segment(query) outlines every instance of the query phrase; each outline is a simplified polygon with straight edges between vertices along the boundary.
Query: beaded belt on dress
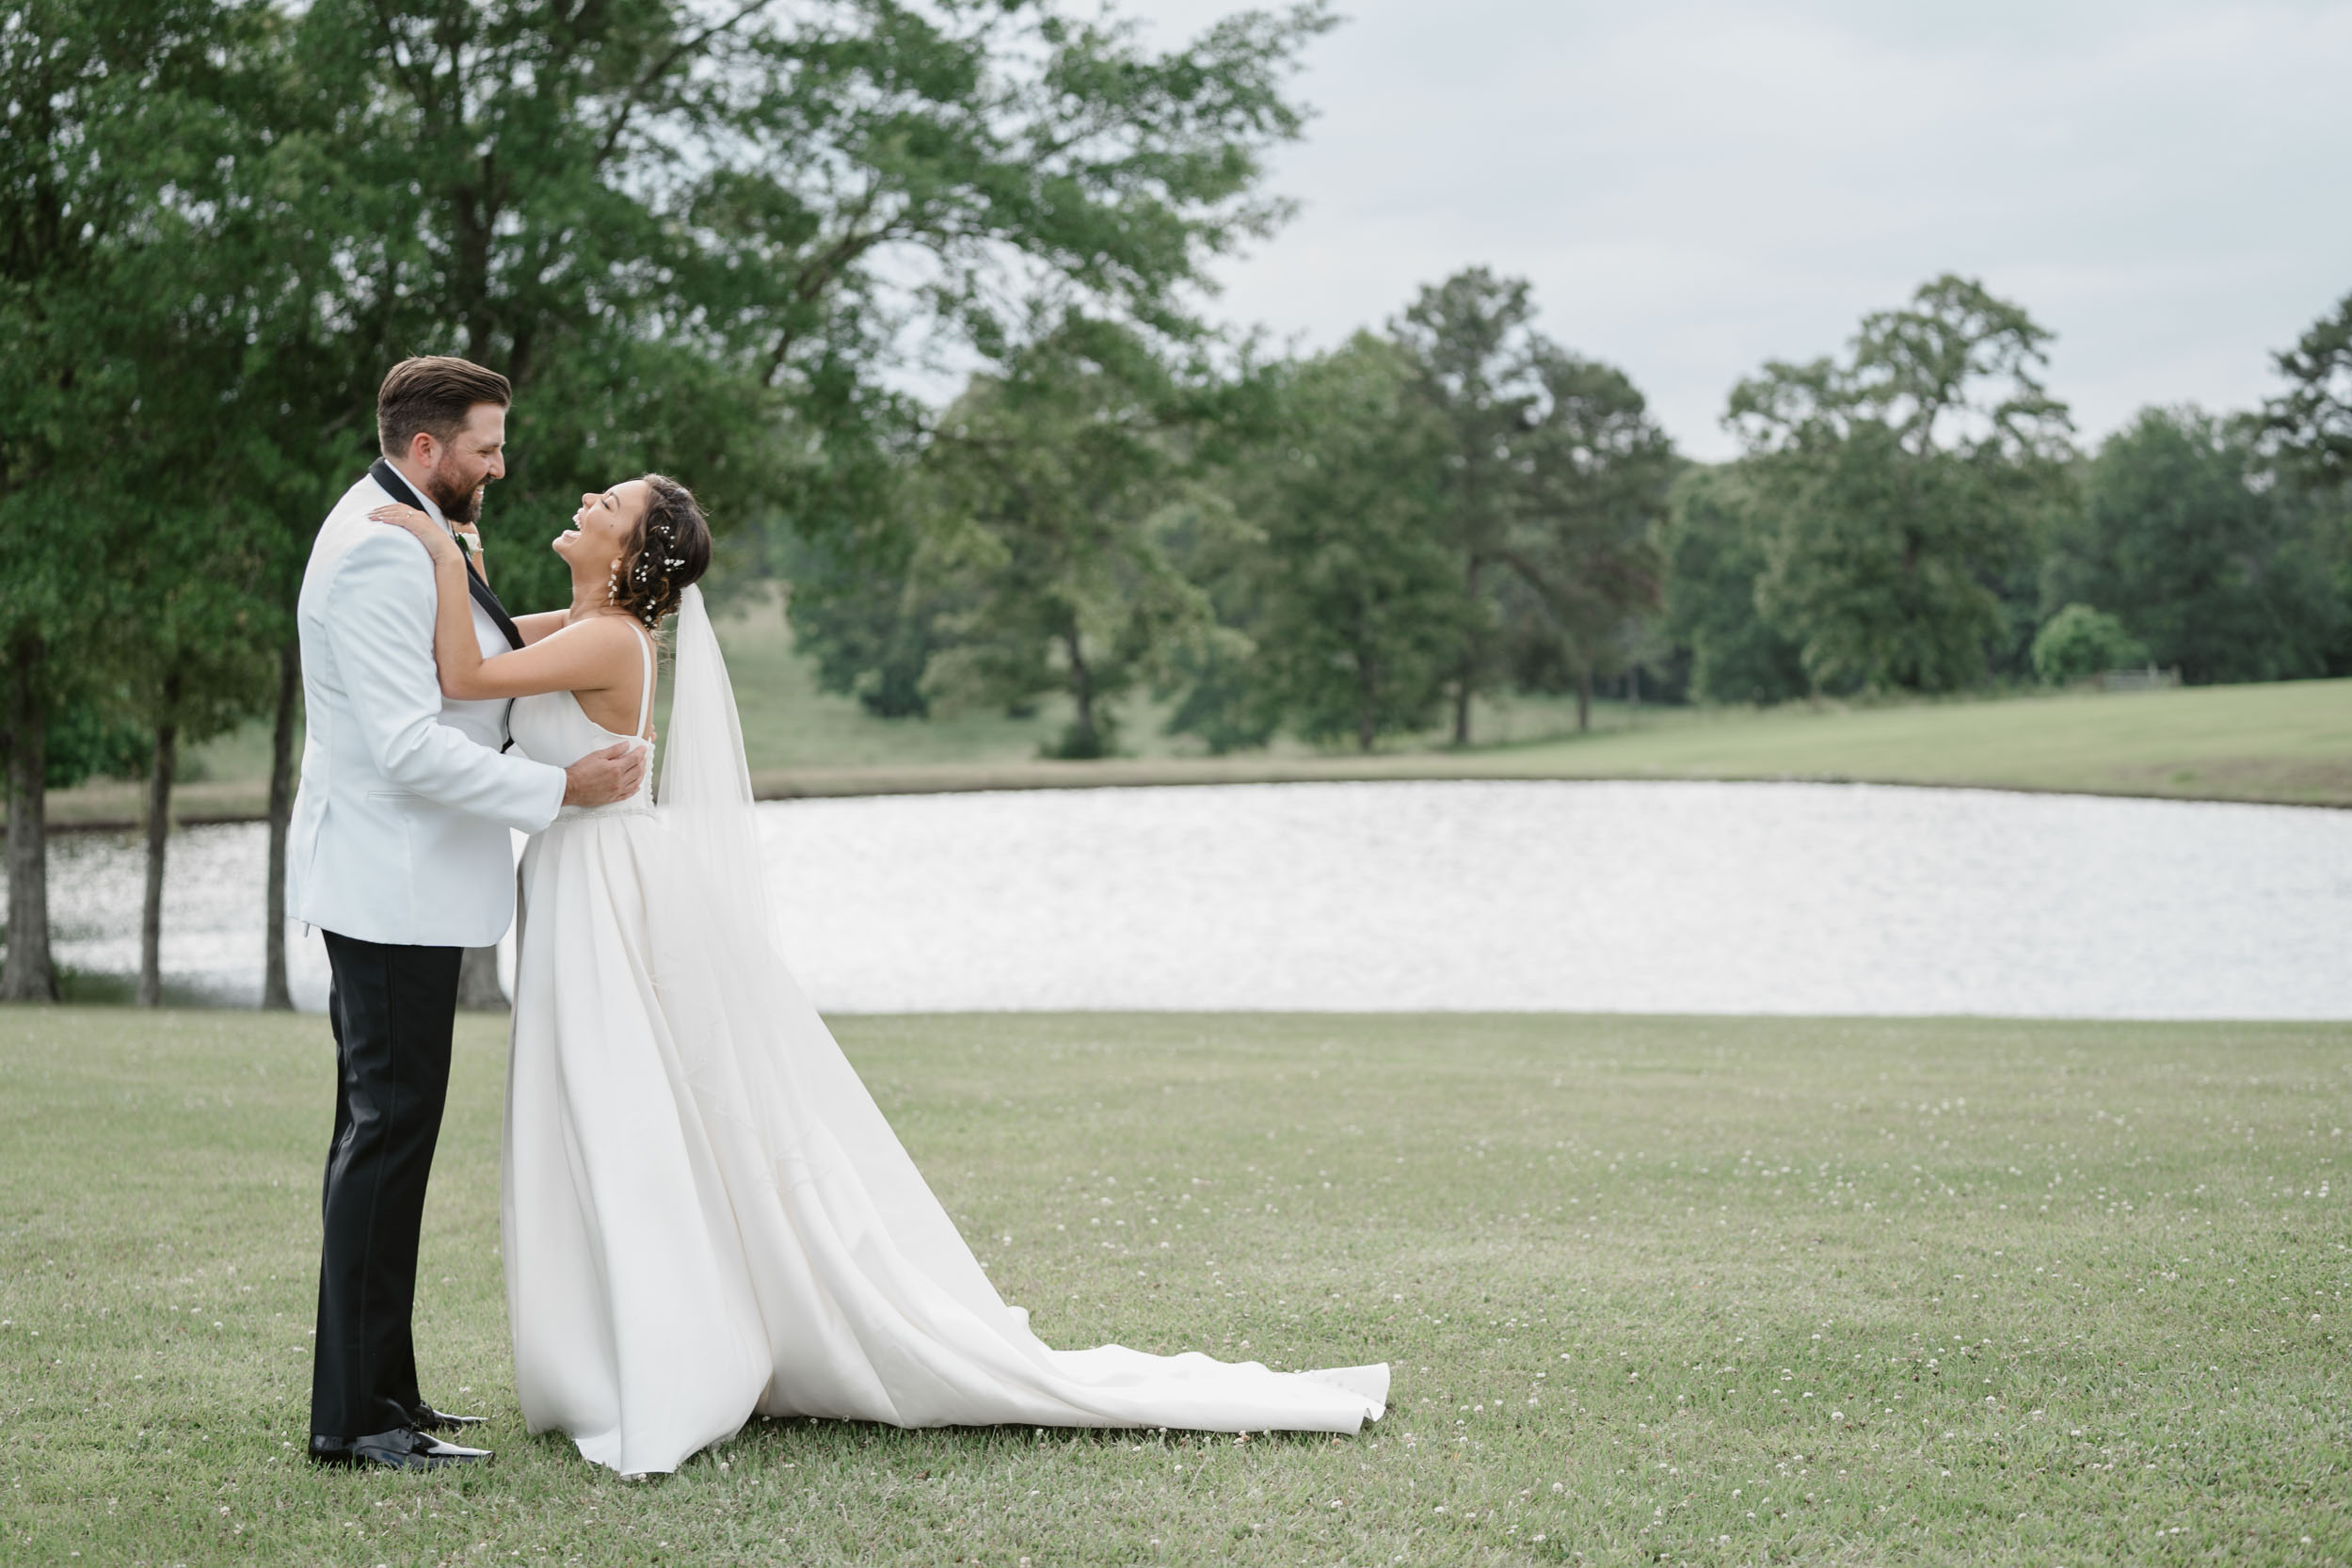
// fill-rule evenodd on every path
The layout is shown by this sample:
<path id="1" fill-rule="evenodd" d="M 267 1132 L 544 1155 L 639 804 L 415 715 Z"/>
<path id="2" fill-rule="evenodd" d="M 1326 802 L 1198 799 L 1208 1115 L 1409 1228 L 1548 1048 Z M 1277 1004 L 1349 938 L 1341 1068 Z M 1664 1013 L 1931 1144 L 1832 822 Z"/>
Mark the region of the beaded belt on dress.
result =
<path id="1" fill-rule="evenodd" d="M 585 818 L 616 817 L 653 813 L 654 803 L 649 794 L 642 793 L 623 801 L 596 806 L 567 805 L 560 807 L 555 820 L 559 822 Z"/>

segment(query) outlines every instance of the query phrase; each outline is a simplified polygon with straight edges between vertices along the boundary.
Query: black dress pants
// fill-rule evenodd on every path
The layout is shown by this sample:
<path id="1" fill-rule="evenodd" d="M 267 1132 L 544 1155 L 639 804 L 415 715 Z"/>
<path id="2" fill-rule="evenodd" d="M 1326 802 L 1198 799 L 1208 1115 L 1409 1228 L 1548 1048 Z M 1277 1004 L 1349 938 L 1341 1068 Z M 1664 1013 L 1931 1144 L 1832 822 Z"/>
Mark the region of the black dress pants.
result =
<path id="1" fill-rule="evenodd" d="M 324 1176 L 322 1251 L 311 1426 L 313 1436 L 351 1439 L 410 1425 L 422 1403 L 410 1332 L 422 1214 L 446 1096 L 461 949 L 378 944 L 327 933 L 324 936 L 333 976 L 328 1008 L 339 1056 L 335 1127 Z"/>

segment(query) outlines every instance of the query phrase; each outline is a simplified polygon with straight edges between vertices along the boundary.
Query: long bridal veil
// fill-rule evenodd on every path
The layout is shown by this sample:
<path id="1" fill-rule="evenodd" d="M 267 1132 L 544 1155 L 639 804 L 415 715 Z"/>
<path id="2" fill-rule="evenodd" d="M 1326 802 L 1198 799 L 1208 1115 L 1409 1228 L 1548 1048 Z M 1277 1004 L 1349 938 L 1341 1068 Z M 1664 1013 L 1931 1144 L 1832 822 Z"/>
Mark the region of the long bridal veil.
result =
<path id="1" fill-rule="evenodd" d="M 691 1095 L 681 1109 L 708 1146 L 741 1262 L 728 1293 L 753 1304 L 769 1356 L 760 1412 L 845 1416 L 909 1426 L 1004 1423 L 1352 1432 L 1383 1414 L 1388 1381 L 1384 1365 L 1289 1375 L 1192 1353 L 1165 1358 L 1115 1347 L 1055 1352 L 1031 1334 L 1026 1312 L 1002 1301 L 785 965 L 732 688 L 702 594 L 688 588 L 675 627 L 675 686 L 659 798 L 669 866 L 646 888 L 651 984 Z"/>
<path id="2" fill-rule="evenodd" d="M 684 592 L 674 630 L 675 650 L 670 735 L 662 763 L 658 799 L 683 852 L 713 878 L 706 888 L 715 919 L 774 940 L 776 932 L 760 852 L 758 822 L 738 712 L 720 647 L 699 586 L 689 586 Z"/>

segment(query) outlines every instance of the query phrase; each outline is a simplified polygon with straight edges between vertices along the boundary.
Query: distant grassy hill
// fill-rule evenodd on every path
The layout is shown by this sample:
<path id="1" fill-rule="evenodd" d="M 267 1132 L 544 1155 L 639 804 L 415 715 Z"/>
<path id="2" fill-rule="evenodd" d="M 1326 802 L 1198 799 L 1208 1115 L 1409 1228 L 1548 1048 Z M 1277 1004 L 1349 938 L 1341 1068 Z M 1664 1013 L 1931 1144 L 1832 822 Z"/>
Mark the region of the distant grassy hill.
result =
<path id="1" fill-rule="evenodd" d="M 1368 758 L 1283 742 L 1264 752 L 1211 759 L 1195 741 L 1163 735 L 1164 710 L 1146 701 L 1129 705 L 1120 759 L 1085 764 L 1039 760 L 1039 745 L 1067 724 L 1066 706 L 1048 702 L 1028 718 L 976 712 L 920 721 L 875 719 L 852 699 L 820 692 L 775 602 L 762 600 L 722 622 L 756 782 L 764 795 L 920 792 L 969 789 L 1368 778 L 1682 778 L 1876 781 L 2352 807 L 2352 680 L 1873 704 L 1794 703 L 1768 710 L 1596 706 L 1592 732 L 1576 734 L 1572 701 L 1527 697 L 1481 705 L 1474 719 L 1478 746 L 1456 750 L 1431 734 Z M 197 752 L 203 777 L 178 790 L 177 808 L 186 821 L 257 816 L 264 808 L 268 733 L 254 725 Z M 52 794 L 50 811 L 56 822 L 131 821 L 138 811 L 138 785 L 104 781 Z"/>
<path id="2" fill-rule="evenodd" d="M 1613 711 L 1594 732 L 1461 750 L 1424 747 L 1373 755 L 1251 755 L 1220 759 L 1131 758 L 1096 763 L 981 760 L 945 766 L 844 766 L 775 770 L 757 779 L 765 793 L 876 793 L 953 789 L 1368 778 L 1526 778 L 1788 779 L 1952 786 L 2352 807 L 2352 680 L 2107 695 L 2088 694 L 1870 707 L 1793 704 L 1775 709 Z"/>

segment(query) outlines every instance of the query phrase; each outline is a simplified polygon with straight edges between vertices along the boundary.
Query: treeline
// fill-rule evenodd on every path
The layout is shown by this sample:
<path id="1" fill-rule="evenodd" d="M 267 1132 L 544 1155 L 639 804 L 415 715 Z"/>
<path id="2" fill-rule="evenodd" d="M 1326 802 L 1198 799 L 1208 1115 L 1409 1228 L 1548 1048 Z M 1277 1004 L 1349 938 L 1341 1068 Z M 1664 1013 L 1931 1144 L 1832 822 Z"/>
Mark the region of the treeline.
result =
<path id="1" fill-rule="evenodd" d="M 1676 465 L 1670 447 L 1624 374 L 1564 350 L 1532 329 L 1528 287 L 1473 271 L 1424 295 L 1385 337 L 1364 333 L 1328 356 L 1258 365 L 1170 364 L 1137 333 L 1101 323 L 1057 323 L 946 408 L 885 501 L 894 553 L 854 555 L 785 541 L 794 629 L 826 680 L 886 716 L 918 715 L 945 701 L 1022 708 L 1053 692 L 1068 695 L 1076 715 L 1056 754 L 1096 758 L 1115 748 L 1120 700 L 1147 686 L 1176 697 L 1175 727 L 1221 750 L 1263 744 L 1279 729 L 1369 748 L 1384 735 L 1427 728 L 1445 712 L 1466 740 L 1471 698 L 1499 686 L 1573 683 L 1606 666 L 1630 610 L 1655 602 L 1661 575 L 1654 535 Z"/>
<path id="2" fill-rule="evenodd" d="M 2352 296 L 2276 360 L 2285 390 L 2264 408 L 2230 415 L 2152 407 L 2088 453 L 2040 378 L 2051 336 L 2021 307 L 1948 275 L 1863 321 L 1841 355 L 1768 366 L 1732 390 L 1724 415 L 1743 456 L 1713 466 L 1678 457 L 1624 372 L 1577 355 L 1535 330 L 1528 285 L 1473 269 L 1424 291 L 1392 324 L 1321 356 L 1260 362 L 1169 361 L 1140 334 L 1096 322 L 1055 327 L 977 377 L 873 493 L 879 550 L 830 548 L 789 533 L 771 542 L 796 633 L 827 684 L 894 718 L 966 702 L 1024 711 L 1048 693 L 1067 696 L 1075 715 L 1055 754 L 1093 758 L 1115 749 L 1122 701 L 1148 689 L 1173 707 L 1170 727 L 1221 751 L 1263 744 L 1278 732 L 1370 751 L 1387 736 L 1441 733 L 1469 744 L 1474 698 L 1496 691 L 1576 693 L 1584 723 L 1596 684 L 1672 701 L 1770 702 L 1820 694 L 1940 693 L 2070 680 L 2143 662 L 2178 669 L 2188 682 L 2267 680 L 2352 672 Z"/>
<path id="3" fill-rule="evenodd" d="M 1118 322 L 1164 344 L 1202 336 L 1190 309 L 1210 258 L 1280 216 L 1259 189 L 1264 154 L 1302 124 L 1285 87 L 1301 44 L 1329 23 L 1318 6 L 1238 16 L 1167 52 L 1097 8 L 1041 0 L 751 0 L 716 8 L 671 0 L 12 0 L 0 21 L 0 745 L 7 753 L 9 902 L 0 999 L 52 999 L 42 790 L 126 767 L 149 777 L 149 868 L 140 999 L 159 998 L 158 920 L 171 782 L 184 746 L 259 713 L 275 723 L 266 1001 L 286 1005 L 280 888 L 300 692 L 293 604 L 315 524 L 374 455 L 373 392 L 387 367 L 411 353 L 458 352 L 515 382 L 508 472 L 488 500 L 491 573 L 518 610 L 559 602 L 562 573 L 541 548 L 583 492 L 648 468 L 688 476 L 722 525 L 850 549 L 865 540 L 931 416 L 901 392 L 906 365 L 1016 359 L 1034 320 Z"/>

